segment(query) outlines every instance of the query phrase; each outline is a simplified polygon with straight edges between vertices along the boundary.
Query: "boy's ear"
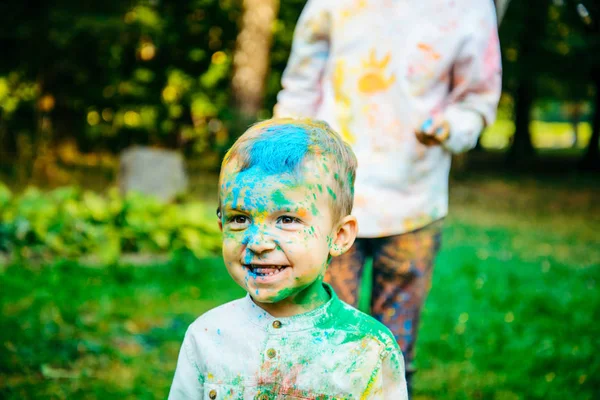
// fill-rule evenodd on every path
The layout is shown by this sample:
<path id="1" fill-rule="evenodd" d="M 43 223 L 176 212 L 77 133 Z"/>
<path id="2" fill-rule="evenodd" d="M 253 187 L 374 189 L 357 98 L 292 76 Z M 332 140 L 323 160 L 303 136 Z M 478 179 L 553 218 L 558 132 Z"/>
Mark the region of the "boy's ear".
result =
<path id="1" fill-rule="evenodd" d="M 335 233 L 334 239 L 329 251 L 331 256 L 340 256 L 350 249 L 356 239 L 358 228 L 357 220 L 355 216 L 349 215 L 345 217 L 338 223 L 338 227 Z"/>

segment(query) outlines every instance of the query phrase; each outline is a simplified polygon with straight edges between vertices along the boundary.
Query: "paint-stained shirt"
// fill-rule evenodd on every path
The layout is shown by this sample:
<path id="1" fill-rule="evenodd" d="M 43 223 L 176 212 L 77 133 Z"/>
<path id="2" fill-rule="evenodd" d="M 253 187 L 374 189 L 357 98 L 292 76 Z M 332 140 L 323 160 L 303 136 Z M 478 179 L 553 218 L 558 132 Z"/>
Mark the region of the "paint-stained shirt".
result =
<path id="1" fill-rule="evenodd" d="M 448 208 L 448 178 L 452 154 L 473 148 L 484 125 L 493 123 L 501 90 L 501 66 L 496 17 L 493 0 L 308 0 L 297 25 L 290 58 L 282 80 L 283 89 L 279 94 L 274 116 L 312 117 L 327 121 L 352 145 L 358 160 L 354 213 L 359 220 L 359 237 L 381 237 L 415 230 L 445 216 Z M 450 125 L 450 138 L 440 146 L 427 147 L 416 140 L 415 131 L 431 116 L 445 119 Z"/>
<path id="2" fill-rule="evenodd" d="M 403 359 L 400 349 L 388 329 L 376 320 L 342 302 L 327 285 L 332 298 L 324 305 L 307 313 L 285 318 L 275 318 L 254 303 L 249 296 L 218 307 L 201 316 L 188 327 L 181 349 L 169 399 L 272 400 L 276 399 L 349 400 L 371 399 L 408 400 Z"/>

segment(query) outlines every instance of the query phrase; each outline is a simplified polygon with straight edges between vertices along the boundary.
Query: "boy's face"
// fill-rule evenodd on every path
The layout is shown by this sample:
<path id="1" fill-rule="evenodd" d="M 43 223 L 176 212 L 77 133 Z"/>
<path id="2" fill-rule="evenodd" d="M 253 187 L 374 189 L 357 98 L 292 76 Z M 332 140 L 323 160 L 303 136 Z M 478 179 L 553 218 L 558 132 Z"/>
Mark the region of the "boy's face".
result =
<path id="1" fill-rule="evenodd" d="M 233 160 L 224 169 L 220 186 L 221 210 L 221 220 L 223 235 L 223 257 L 229 273 L 238 284 L 245 288 L 257 303 L 275 303 L 292 300 L 299 294 L 317 282 L 319 286 L 327 266 L 330 253 L 334 255 L 336 228 L 333 224 L 327 185 L 328 177 L 314 162 L 308 161 L 302 164 L 302 173 L 295 177 L 288 174 L 278 175 L 266 174 L 259 166 L 238 173 Z"/>

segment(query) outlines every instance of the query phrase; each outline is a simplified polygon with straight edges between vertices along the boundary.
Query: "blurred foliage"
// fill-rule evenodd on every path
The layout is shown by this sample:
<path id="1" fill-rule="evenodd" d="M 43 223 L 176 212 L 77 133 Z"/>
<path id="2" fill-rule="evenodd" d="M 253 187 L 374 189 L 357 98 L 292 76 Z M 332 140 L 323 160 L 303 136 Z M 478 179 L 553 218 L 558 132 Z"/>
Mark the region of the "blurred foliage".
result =
<path id="1" fill-rule="evenodd" d="M 188 251 L 200 258 L 216 254 L 220 248 L 220 234 L 214 214 L 204 204 L 193 202 L 182 204 L 164 204 L 145 196 L 132 193 L 123 198 L 115 188 L 104 197 L 90 191 L 82 191 L 73 187 L 65 187 L 44 193 L 35 188 L 29 188 L 18 196 L 13 196 L 7 188 L 0 183 L 0 252 L 4 251 L 17 258 L 49 260 L 57 257 L 73 259 L 84 258 L 90 260 L 95 258 L 102 263 L 116 262 L 123 253 L 136 253 L 149 254 Z"/>
<path id="2" fill-rule="evenodd" d="M 28 165 L 19 174 L 26 178 L 34 174 L 36 158 L 47 157 L 53 149 L 75 144 L 82 153 L 116 154 L 133 143 L 181 149 L 188 156 L 216 160 L 246 126 L 233 106 L 230 82 L 238 25 L 243 9 L 240 0 L 193 0 L 186 2 L 163 0 L 104 1 L 93 5 L 72 0 L 50 1 L 30 0 L 0 5 L 1 22 L 0 43 L 4 55 L 0 61 L 0 166 L 6 169 Z M 600 64 L 600 36 L 592 33 L 577 11 L 577 2 L 572 0 L 533 0 L 529 2 L 512 1 L 500 29 L 506 98 L 515 97 L 524 83 L 531 98 L 518 111 L 512 101 L 504 102 L 506 116 L 513 120 L 516 112 L 526 113 L 537 104 L 538 119 L 589 121 L 594 110 L 589 104 L 597 90 L 591 77 Z M 306 0 L 290 0 L 283 3 L 275 23 L 270 67 L 263 108 L 255 118 L 269 118 L 280 87 L 281 76 L 289 56 L 294 28 Z M 594 2 L 584 1 L 592 13 L 594 25 L 598 17 Z M 555 107 L 556 102 L 567 103 L 565 107 Z"/>
<path id="3" fill-rule="evenodd" d="M 5 134 L 1 138 L 5 156 L 19 152 L 18 135 L 29 135 L 31 144 L 40 132 L 40 119 L 46 117 L 52 122 L 53 141 L 57 143 L 69 138 L 75 139 L 83 151 L 119 151 L 132 144 L 151 144 L 184 149 L 188 155 L 226 147 L 230 144 L 229 127 L 235 114 L 231 107 L 229 79 L 242 2 L 231 0 L 198 0 L 187 2 L 139 0 L 130 2 L 109 1 L 91 6 L 74 1 L 46 2 L 27 1 L 1 8 L 4 29 L 0 35 L 3 56 L 0 62 L 0 128 Z M 290 0 L 283 8 L 274 28 L 273 71 L 269 79 L 266 107 L 260 116 L 268 116 L 279 88 L 279 81 L 289 53 L 294 26 L 304 4 L 304 0 Z"/>
<path id="4" fill-rule="evenodd" d="M 500 36 L 502 48 L 504 80 L 504 89 L 509 92 L 513 92 L 517 84 L 523 80 L 529 80 L 538 100 L 549 99 L 564 101 L 578 101 L 591 100 L 594 92 L 592 77 L 593 69 L 600 64 L 600 41 L 588 33 L 585 25 L 577 14 L 574 0 L 530 0 L 529 2 L 511 1 L 500 29 Z"/>
<path id="5" fill-rule="evenodd" d="M 600 89 L 600 85 L 595 76 L 600 66 L 600 36 L 590 32 L 587 22 L 581 19 L 577 11 L 582 2 L 592 6 L 593 1 L 562 0 L 531 0 L 527 2 L 511 1 L 500 29 L 500 37 L 502 48 L 503 74 L 503 89 L 514 98 L 511 117 L 516 127 L 508 159 L 513 164 L 518 164 L 532 157 L 534 151 L 529 128 L 533 109 L 538 105 L 536 114 L 543 114 L 546 121 L 570 121 L 575 125 L 582 120 L 592 121 L 594 113 L 600 112 L 600 104 L 594 97 Z M 597 134 L 592 136 L 589 148 L 597 148 L 598 144 Z M 555 103 L 563 103 L 565 107 L 558 107 L 561 112 L 557 113 Z M 593 130 L 597 132 L 600 128 L 599 123 L 594 123 Z M 594 19 L 599 17 L 594 9 Z M 587 107 L 590 102 L 593 106 Z"/>
<path id="6" fill-rule="evenodd" d="M 55 142 L 74 137 L 82 150 L 119 150 L 133 143 L 182 148 L 189 152 L 201 152 L 211 146 L 224 145 L 227 133 L 223 122 L 230 118 L 228 103 L 232 51 L 235 42 L 240 5 L 236 0 L 199 0 L 184 2 L 141 0 L 129 2 L 109 1 L 91 4 L 74 1 L 28 1 L 2 6 L 3 28 L 0 38 L 3 55 L 0 65 L 0 105 L 2 109 L 2 129 L 12 134 L 5 137 L 5 146 L 18 151 L 15 136 L 19 133 L 34 136 L 40 132 L 39 121 L 46 116 L 52 123 L 51 129 Z"/>

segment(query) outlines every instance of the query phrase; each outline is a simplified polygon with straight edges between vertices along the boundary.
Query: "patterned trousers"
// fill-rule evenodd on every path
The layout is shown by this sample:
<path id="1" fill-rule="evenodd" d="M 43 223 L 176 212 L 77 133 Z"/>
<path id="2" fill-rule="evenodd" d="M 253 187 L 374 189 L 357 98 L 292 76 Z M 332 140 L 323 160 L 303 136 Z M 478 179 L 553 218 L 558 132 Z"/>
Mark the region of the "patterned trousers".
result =
<path id="1" fill-rule="evenodd" d="M 333 258 L 324 280 L 330 283 L 340 298 L 356 308 L 358 304 L 358 293 L 366 257 L 373 257 L 373 282 L 371 304 L 371 314 L 391 330 L 404 354 L 407 372 L 413 372 L 414 349 L 419 318 L 421 309 L 431 285 L 431 279 L 434 259 L 440 249 L 441 235 L 443 220 L 439 220 L 413 232 L 387 237 L 358 239 L 350 250 L 341 256 Z"/>

